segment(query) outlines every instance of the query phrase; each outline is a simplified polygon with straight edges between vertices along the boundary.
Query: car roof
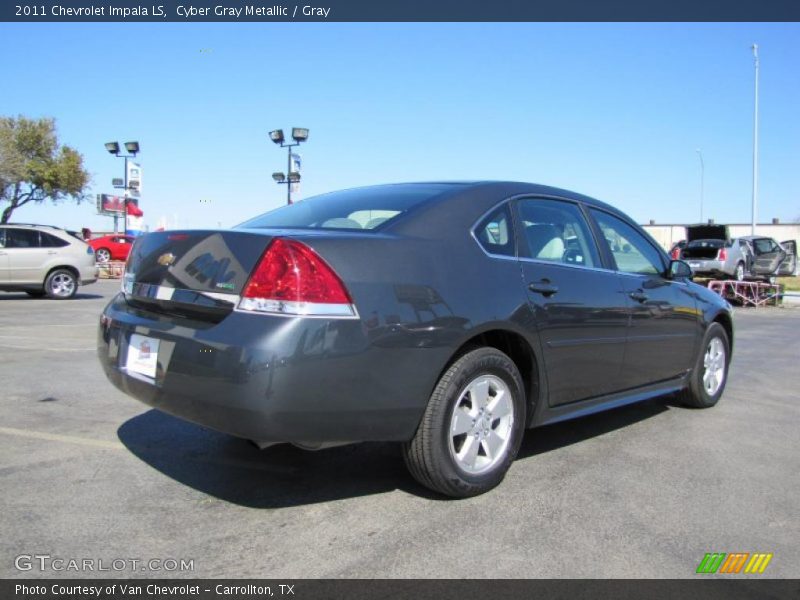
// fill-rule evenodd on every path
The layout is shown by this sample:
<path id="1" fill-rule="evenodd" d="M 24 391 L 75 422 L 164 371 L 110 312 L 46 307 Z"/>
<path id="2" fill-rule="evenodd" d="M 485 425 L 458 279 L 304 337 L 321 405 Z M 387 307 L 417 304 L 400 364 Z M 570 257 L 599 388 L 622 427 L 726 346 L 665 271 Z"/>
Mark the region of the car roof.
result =
<path id="1" fill-rule="evenodd" d="M 624 214 L 617 208 L 598 199 L 565 189 L 541 184 L 508 180 L 470 180 L 462 181 L 440 180 L 422 181 L 402 183 L 384 184 L 390 186 L 408 186 L 432 184 L 452 187 L 449 191 L 457 193 L 463 191 L 478 189 L 489 192 L 494 191 L 509 193 L 513 195 L 522 195 L 526 194 L 557 197 L 575 200 L 596 207 L 620 214 Z M 381 185 L 364 187 L 382 187 Z"/>
<path id="2" fill-rule="evenodd" d="M 9 222 L 9 223 L 0 224 L 5 227 L 11 227 L 9 226 L 19 227 L 43 228 L 60 231 L 66 231 L 65 229 L 57 226 L 43 224 L 25 223 Z"/>

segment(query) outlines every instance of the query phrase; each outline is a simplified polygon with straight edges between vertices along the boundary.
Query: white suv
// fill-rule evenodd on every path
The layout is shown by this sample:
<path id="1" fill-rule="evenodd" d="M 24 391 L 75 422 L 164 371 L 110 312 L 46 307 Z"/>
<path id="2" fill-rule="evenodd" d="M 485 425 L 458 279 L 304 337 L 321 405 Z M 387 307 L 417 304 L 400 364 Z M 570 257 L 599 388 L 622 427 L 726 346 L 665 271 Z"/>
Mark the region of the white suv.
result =
<path id="1" fill-rule="evenodd" d="M 0 291 L 24 291 L 34 297 L 48 296 L 55 299 L 67 299 L 74 297 L 79 285 L 94 283 L 99 276 L 93 249 L 84 241 L 62 229 L 51 226 L 9 223 L 0 225 Z"/>

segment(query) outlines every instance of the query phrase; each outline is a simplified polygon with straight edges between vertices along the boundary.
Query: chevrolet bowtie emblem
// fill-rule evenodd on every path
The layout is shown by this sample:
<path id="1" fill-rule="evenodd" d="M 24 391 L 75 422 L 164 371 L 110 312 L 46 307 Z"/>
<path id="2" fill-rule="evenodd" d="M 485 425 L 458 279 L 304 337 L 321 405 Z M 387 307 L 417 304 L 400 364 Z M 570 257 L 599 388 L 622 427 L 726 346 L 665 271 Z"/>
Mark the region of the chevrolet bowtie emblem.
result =
<path id="1" fill-rule="evenodd" d="M 158 264 L 164 266 L 169 266 L 174 263 L 176 258 L 174 254 L 170 253 L 165 253 L 160 256 L 157 260 Z"/>

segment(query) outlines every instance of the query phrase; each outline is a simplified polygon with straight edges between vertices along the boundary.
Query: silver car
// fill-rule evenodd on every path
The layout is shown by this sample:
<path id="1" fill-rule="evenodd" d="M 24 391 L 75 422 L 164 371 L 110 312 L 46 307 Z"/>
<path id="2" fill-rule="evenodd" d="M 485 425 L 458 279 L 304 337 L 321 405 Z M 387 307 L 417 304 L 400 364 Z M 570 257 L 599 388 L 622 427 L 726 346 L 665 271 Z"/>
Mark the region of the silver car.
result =
<path id="1" fill-rule="evenodd" d="M 23 291 L 34 297 L 48 296 L 55 299 L 68 299 L 74 296 L 79 286 L 94 283 L 99 276 L 93 249 L 82 240 L 62 229 L 50 226 L 26 224 L 2 224 L 0 228 L 0 291 Z"/>
<path id="2" fill-rule="evenodd" d="M 678 257 L 688 263 L 694 274 L 702 277 L 729 278 L 741 281 L 748 279 L 770 279 L 779 274 L 792 273 L 795 269 L 796 259 L 791 242 L 786 242 L 783 246 L 771 238 L 760 236 L 746 236 L 730 239 L 727 225 L 710 225 L 687 226 L 687 239 L 682 249 L 672 251 L 681 253 Z"/>

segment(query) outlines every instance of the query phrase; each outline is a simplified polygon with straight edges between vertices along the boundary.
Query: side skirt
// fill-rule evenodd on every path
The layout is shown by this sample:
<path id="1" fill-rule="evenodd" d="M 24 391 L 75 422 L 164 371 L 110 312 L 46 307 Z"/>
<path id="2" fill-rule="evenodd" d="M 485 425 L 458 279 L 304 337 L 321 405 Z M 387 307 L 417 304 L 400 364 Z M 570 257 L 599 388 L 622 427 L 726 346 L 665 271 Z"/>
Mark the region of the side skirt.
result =
<path id="1" fill-rule="evenodd" d="M 687 376 L 682 376 L 677 378 L 623 392 L 593 398 L 555 407 L 544 407 L 537 415 L 529 427 L 535 427 L 581 417 L 646 400 L 663 395 L 677 392 L 686 387 Z"/>

